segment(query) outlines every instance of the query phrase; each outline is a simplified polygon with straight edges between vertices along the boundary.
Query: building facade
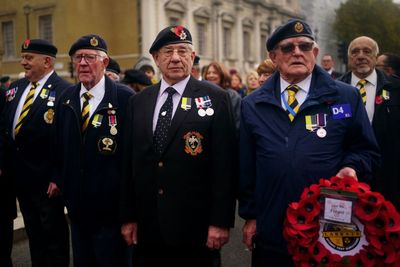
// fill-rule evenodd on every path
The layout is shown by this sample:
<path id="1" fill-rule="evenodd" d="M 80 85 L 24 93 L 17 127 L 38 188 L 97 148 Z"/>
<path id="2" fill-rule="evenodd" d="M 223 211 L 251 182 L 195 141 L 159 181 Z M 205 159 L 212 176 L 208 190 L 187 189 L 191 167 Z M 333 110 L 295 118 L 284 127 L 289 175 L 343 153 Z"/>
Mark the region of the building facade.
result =
<path id="1" fill-rule="evenodd" d="M 213 60 L 221 61 L 229 68 L 236 68 L 242 75 L 255 68 L 266 56 L 265 42 L 271 31 L 288 18 L 301 17 L 299 1 L 295 0 L 119 0 L 114 2 L 107 0 L 81 0 L 77 1 L 63 0 L 3 0 L 0 9 L 0 75 L 9 75 L 15 80 L 22 69 L 19 63 L 20 55 L 20 46 L 27 37 L 34 38 L 40 38 L 48 40 L 57 46 L 59 50 L 56 63 L 56 70 L 62 77 L 67 78 L 71 77 L 70 62 L 68 52 L 70 45 L 81 35 L 92 33 L 99 34 L 107 41 L 110 55 L 120 63 L 122 69 L 130 68 L 135 65 L 150 64 L 154 65 L 148 50 L 159 31 L 168 25 L 177 24 L 182 24 L 191 30 L 197 54 L 201 57 L 200 65 L 203 66 Z"/>

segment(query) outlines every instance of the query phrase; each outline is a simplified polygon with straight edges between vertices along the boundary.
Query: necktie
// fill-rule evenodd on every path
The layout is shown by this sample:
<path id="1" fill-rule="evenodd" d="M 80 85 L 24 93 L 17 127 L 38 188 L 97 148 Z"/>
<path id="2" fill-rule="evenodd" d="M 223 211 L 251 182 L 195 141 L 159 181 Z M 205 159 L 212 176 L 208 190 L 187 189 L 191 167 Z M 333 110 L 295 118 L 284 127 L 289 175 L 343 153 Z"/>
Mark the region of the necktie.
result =
<path id="1" fill-rule="evenodd" d="M 89 121 L 89 113 L 90 109 L 89 104 L 89 100 L 94 96 L 88 92 L 84 93 L 81 97 L 82 99 L 82 110 L 81 114 L 82 120 L 82 131 L 83 133 L 86 129 L 88 125 Z"/>
<path id="2" fill-rule="evenodd" d="M 367 82 L 365 79 L 361 79 L 357 84 L 357 86 L 361 86 L 359 87 L 359 91 L 361 95 L 363 104 L 365 105 L 367 100 L 367 98 L 365 86 Z"/>
<path id="3" fill-rule="evenodd" d="M 293 121 L 295 116 L 297 113 L 300 107 L 297 100 L 295 96 L 296 94 L 300 89 L 297 85 L 290 85 L 286 88 L 288 95 L 288 100 L 287 102 L 290 109 L 289 108 L 286 110 L 290 120 Z"/>
<path id="4" fill-rule="evenodd" d="M 168 131 L 171 123 L 172 115 L 173 103 L 172 98 L 176 91 L 173 87 L 169 87 L 165 90 L 168 94 L 168 96 L 166 100 L 160 110 L 155 131 L 154 132 L 153 141 L 155 148 L 156 152 L 157 152 L 161 155 L 163 152 L 166 144 L 165 143 L 167 139 Z"/>
<path id="5" fill-rule="evenodd" d="M 31 87 L 25 99 L 21 112 L 15 127 L 15 137 L 19 132 L 21 127 L 24 122 L 27 115 L 33 103 L 35 90 L 39 84 L 38 82 L 34 82 Z"/>

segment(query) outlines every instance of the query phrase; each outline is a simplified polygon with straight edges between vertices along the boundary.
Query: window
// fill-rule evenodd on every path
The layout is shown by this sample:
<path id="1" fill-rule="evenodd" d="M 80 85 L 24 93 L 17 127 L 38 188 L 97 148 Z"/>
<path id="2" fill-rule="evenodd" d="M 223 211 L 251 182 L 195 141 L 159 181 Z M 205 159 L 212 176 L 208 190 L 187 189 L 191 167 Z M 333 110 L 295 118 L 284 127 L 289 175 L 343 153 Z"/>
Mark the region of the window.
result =
<path id="1" fill-rule="evenodd" d="M 197 38 L 198 42 L 197 49 L 199 55 L 205 55 L 206 53 L 206 25 L 203 23 L 197 23 Z"/>
<path id="2" fill-rule="evenodd" d="M 4 59 L 6 59 L 15 58 L 14 39 L 14 30 L 13 23 L 12 21 L 2 22 L 3 43 L 4 53 Z"/>
<path id="3" fill-rule="evenodd" d="M 251 39 L 250 34 L 248 31 L 244 31 L 243 34 L 243 56 L 245 60 L 250 58 L 251 57 L 250 44 Z"/>
<path id="4" fill-rule="evenodd" d="M 266 35 L 262 34 L 260 37 L 260 55 L 262 62 L 266 57 Z"/>
<path id="5" fill-rule="evenodd" d="M 232 54 L 231 37 L 231 29 L 227 27 L 224 27 L 223 30 L 223 54 L 225 58 L 230 58 L 231 54 Z"/>
<path id="6" fill-rule="evenodd" d="M 39 34 L 40 38 L 49 41 L 51 44 L 53 40 L 52 19 L 52 15 L 45 15 L 39 17 Z"/>

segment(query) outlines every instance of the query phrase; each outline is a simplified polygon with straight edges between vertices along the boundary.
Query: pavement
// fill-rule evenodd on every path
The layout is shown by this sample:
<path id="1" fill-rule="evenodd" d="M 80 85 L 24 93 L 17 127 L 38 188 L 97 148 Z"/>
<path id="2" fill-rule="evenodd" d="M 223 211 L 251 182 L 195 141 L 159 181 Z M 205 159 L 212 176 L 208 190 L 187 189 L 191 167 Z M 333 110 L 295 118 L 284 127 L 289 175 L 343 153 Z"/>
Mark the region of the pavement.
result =
<path id="1" fill-rule="evenodd" d="M 244 221 L 236 215 L 235 228 L 231 229 L 230 242 L 224 246 L 221 253 L 222 257 L 222 267 L 250 267 L 251 254 L 242 242 L 242 234 L 241 230 L 243 226 Z M 31 265 L 30 260 L 29 247 L 27 238 L 21 213 L 20 213 L 18 209 L 18 216 L 14 223 L 14 244 L 12 256 L 14 267 L 30 267 Z M 72 263 L 72 252 L 71 255 L 71 267 L 73 266 Z"/>

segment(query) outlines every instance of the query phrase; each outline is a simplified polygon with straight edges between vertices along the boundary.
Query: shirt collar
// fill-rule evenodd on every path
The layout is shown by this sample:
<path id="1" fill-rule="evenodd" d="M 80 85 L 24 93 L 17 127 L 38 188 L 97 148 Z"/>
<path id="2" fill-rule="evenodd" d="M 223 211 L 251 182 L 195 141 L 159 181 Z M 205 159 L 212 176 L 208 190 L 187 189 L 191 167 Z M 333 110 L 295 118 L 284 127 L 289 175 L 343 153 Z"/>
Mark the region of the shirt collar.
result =
<path id="1" fill-rule="evenodd" d="M 296 84 L 297 85 L 302 89 L 300 90 L 302 90 L 308 94 L 310 87 L 312 78 L 312 74 L 311 74 L 308 76 L 302 81 Z M 281 77 L 280 78 L 281 93 L 283 93 L 285 90 L 290 84 Z"/>
<path id="2" fill-rule="evenodd" d="M 188 82 L 190 78 L 190 75 L 188 75 L 185 79 L 177 83 L 172 86 L 167 83 L 163 78 L 161 81 L 160 89 L 159 93 L 159 97 L 160 96 L 165 92 L 166 88 L 171 87 L 173 87 L 177 92 L 180 96 L 182 96 Z"/>
<path id="3" fill-rule="evenodd" d="M 365 80 L 369 83 L 373 85 L 374 86 L 376 86 L 377 82 L 377 74 L 375 68 L 370 75 L 363 79 Z M 352 71 L 351 78 L 351 85 L 355 86 L 356 87 L 360 79 L 361 81 L 361 78 L 357 77 Z"/>
<path id="4" fill-rule="evenodd" d="M 39 87 L 43 87 L 43 86 L 51 75 L 53 74 L 54 70 L 51 71 L 44 76 L 38 81 L 37 82 L 39 83 Z"/>
<path id="5" fill-rule="evenodd" d="M 99 82 L 93 87 L 90 89 L 90 94 L 96 99 L 102 99 L 103 95 L 104 97 L 105 85 L 105 77 L 103 76 Z M 84 83 L 81 83 L 80 96 L 81 98 L 83 94 L 89 91 L 89 90 L 87 90 L 83 84 Z"/>

